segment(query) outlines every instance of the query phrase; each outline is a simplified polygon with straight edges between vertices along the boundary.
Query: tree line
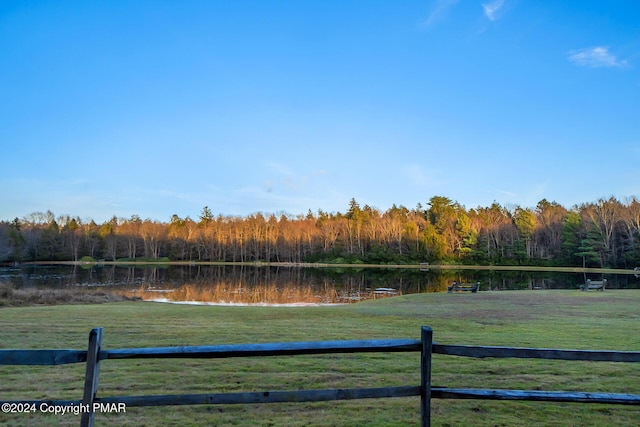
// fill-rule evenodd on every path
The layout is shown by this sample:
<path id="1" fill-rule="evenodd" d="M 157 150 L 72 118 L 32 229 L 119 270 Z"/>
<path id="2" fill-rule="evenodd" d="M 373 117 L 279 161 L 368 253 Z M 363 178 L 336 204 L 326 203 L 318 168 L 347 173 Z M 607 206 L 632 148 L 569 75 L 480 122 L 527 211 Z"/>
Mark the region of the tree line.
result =
<path id="1" fill-rule="evenodd" d="M 173 215 L 168 223 L 134 216 L 130 218 L 113 218 L 101 224 L 68 215 L 56 216 L 50 211 L 32 213 L 20 219 L 0 222 L 0 262 L 48 261 L 93 259 L 116 260 L 165 259 L 175 261 L 280 262 L 389 263 L 454 262 L 476 264 L 553 265 L 599 267 L 634 268 L 640 257 L 640 203 L 634 196 L 623 202 L 613 197 L 575 206 L 569 209 L 543 198 L 534 208 L 501 205 L 495 202 L 491 206 L 468 209 L 445 196 L 433 196 L 424 207 L 420 204 L 411 209 L 395 205 L 384 211 L 351 200 L 345 213 L 319 211 L 300 215 L 254 213 L 245 217 L 216 215 L 205 205 L 197 219 Z"/>

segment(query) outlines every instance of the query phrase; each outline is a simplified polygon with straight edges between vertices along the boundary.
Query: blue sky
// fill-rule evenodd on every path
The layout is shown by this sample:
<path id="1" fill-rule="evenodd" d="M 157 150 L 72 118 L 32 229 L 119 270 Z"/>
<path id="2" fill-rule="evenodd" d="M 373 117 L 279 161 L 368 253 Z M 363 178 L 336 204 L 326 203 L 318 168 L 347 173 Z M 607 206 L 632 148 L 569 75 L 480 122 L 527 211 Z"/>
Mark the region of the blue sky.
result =
<path id="1" fill-rule="evenodd" d="M 436 195 L 447 196 L 469 209 L 494 203 L 534 207 L 543 197 L 567 207 L 612 196 L 622 199 L 640 194 L 640 4 L 634 1 L 592 1 L 570 2 L 514 0 L 356 1 L 93 1 L 3 0 L 0 6 L 0 221 L 48 210 L 103 222 L 114 215 L 168 221 L 173 214 L 196 219 L 204 206 L 223 215 L 248 215 L 256 212 L 302 214 L 309 210 L 346 211 L 350 198 L 385 211 L 395 203 L 412 208 Z"/>

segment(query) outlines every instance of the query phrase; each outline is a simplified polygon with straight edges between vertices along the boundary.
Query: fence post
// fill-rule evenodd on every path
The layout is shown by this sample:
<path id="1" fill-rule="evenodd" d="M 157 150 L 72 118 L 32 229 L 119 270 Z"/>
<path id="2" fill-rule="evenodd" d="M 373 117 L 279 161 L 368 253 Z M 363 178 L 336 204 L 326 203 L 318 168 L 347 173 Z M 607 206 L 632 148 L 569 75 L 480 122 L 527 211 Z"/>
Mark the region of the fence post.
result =
<path id="1" fill-rule="evenodd" d="M 423 326 L 421 332 L 422 349 L 421 352 L 421 427 L 430 427 L 430 414 L 431 392 L 431 372 L 432 350 L 432 346 L 433 332 L 431 328 L 427 326 Z"/>
<path id="2" fill-rule="evenodd" d="M 80 427 L 93 427 L 95 414 L 93 410 L 93 404 L 97 393 L 99 370 L 99 360 L 98 358 L 102 343 L 103 332 L 103 328 L 97 328 L 90 330 L 86 366 L 85 383 L 82 404 L 85 409 L 82 412 Z"/>

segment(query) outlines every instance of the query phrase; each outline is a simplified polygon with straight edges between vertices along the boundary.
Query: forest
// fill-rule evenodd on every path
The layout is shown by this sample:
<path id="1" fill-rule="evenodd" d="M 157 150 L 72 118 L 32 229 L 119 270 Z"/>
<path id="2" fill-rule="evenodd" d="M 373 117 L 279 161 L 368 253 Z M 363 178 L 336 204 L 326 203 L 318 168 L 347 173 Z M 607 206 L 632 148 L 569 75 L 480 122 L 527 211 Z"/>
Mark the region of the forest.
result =
<path id="1" fill-rule="evenodd" d="M 501 205 L 495 202 L 491 206 L 468 209 L 445 196 L 433 196 L 425 206 L 419 204 L 413 209 L 394 205 L 384 212 L 351 199 L 345 213 L 317 211 L 299 215 L 255 213 L 244 217 L 216 215 L 205 205 L 197 219 L 173 215 L 168 222 L 140 218 L 137 214 L 129 218 L 113 218 L 101 224 L 68 215 L 56 216 L 52 211 L 31 213 L 20 219 L 0 222 L 0 262 L 107 260 L 112 261 L 165 261 L 284 262 L 291 263 L 312 262 L 335 263 L 402 264 L 424 262 L 441 262 L 486 265 L 526 265 L 635 268 L 640 257 L 640 203 L 635 196 L 623 201 L 613 197 L 567 208 L 543 198 L 534 208 Z"/>

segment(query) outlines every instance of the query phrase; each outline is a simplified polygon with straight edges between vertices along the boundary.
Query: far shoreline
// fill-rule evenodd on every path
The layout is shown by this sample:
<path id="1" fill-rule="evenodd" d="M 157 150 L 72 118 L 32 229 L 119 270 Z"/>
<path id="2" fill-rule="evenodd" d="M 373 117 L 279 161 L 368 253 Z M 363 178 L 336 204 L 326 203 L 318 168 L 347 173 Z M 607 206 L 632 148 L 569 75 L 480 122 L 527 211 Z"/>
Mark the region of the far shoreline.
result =
<path id="1" fill-rule="evenodd" d="M 167 261 L 163 260 L 155 261 L 101 261 L 31 261 L 7 265 L 17 267 L 28 265 L 60 265 L 93 266 L 118 265 L 145 266 L 239 266 L 262 267 L 307 268 L 342 268 L 361 269 L 365 268 L 376 269 L 418 269 L 426 271 L 435 270 L 478 270 L 550 272 L 627 274 L 631 275 L 640 274 L 640 271 L 633 269 L 600 268 L 590 267 L 546 266 L 503 265 L 431 264 L 430 263 L 410 264 L 376 264 L 354 263 L 345 264 L 319 263 L 267 262 L 262 261 L 242 262 L 202 261 Z"/>

